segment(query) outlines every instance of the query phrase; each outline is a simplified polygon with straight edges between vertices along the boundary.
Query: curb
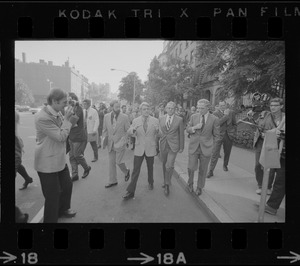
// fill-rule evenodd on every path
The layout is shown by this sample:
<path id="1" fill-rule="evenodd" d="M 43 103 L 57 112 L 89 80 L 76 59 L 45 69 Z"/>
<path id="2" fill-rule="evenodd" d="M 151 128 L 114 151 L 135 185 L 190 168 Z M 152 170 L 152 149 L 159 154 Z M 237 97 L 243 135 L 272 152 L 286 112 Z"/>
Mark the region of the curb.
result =
<path id="1" fill-rule="evenodd" d="M 207 211 L 214 221 L 216 223 L 233 223 L 235 222 L 229 215 L 224 208 L 219 205 L 204 189 L 200 197 L 198 196 L 194 193 L 190 193 L 187 186 L 187 183 L 183 177 L 183 176 L 187 174 L 181 172 L 183 171 L 177 165 L 175 161 L 174 170 L 174 176 L 176 177 L 183 189 L 193 197 L 196 203 L 199 207 L 203 208 Z"/>

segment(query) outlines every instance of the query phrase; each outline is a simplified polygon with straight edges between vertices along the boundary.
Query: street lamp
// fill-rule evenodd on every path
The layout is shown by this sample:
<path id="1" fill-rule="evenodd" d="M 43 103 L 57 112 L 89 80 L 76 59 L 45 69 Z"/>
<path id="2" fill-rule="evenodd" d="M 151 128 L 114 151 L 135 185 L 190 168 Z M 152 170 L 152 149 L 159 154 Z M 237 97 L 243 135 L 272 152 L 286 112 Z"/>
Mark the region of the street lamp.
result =
<path id="1" fill-rule="evenodd" d="M 134 80 L 133 91 L 133 98 L 132 105 L 134 105 L 135 99 L 135 85 L 136 87 L 135 83 L 136 81 L 135 80 L 135 76 L 132 77 L 134 77 L 133 82 Z M 114 71 L 119 71 L 124 72 L 128 74 L 130 74 L 128 71 L 117 69 L 112 68 L 109 70 Z"/>

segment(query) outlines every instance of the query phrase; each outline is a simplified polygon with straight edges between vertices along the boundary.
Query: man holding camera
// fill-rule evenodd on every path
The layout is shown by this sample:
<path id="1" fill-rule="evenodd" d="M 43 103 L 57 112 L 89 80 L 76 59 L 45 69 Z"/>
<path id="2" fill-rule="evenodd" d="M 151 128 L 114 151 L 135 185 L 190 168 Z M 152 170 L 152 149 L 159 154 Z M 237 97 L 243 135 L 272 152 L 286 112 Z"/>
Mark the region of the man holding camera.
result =
<path id="1" fill-rule="evenodd" d="M 91 168 L 87 163 L 84 157 L 84 151 L 86 147 L 87 141 L 87 134 L 84 125 L 83 110 L 78 101 L 78 97 L 72 92 L 69 92 L 69 105 L 72 106 L 74 115 L 77 120 L 75 125 L 71 128 L 69 136 L 69 146 L 70 144 L 69 158 L 72 169 L 72 181 L 76 181 L 79 179 L 78 172 L 78 166 L 79 164 L 83 167 L 84 171 L 82 178 L 86 178 L 90 172 Z"/>

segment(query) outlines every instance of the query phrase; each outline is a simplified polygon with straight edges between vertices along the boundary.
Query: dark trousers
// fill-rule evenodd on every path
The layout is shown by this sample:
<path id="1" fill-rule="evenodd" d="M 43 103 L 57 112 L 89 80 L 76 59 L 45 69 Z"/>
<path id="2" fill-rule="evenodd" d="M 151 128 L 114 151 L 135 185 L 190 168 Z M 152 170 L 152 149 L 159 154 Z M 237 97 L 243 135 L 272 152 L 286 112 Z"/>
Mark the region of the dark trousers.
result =
<path id="1" fill-rule="evenodd" d="M 67 165 L 67 163 L 65 167 L 62 171 L 53 173 L 44 173 L 38 172 L 41 184 L 43 194 L 45 199 L 44 210 L 44 223 L 57 223 L 58 218 L 59 214 L 69 209 L 70 209 L 71 203 L 72 188 L 73 186 L 70 176 L 69 170 Z"/>
<path id="2" fill-rule="evenodd" d="M 98 159 L 98 151 L 97 142 L 95 141 L 91 141 L 90 144 L 93 150 L 94 154 L 94 158 L 97 159 Z"/>
<path id="3" fill-rule="evenodd" d="M 84 157 L 84 151 L 86 147 L 87 142 L 86 141 L 82 142 L 73 142 L 69 140 L 70 148 L 69 154 L 69 158 L 72 169 L 72 177 L 78 175 L 78 167 L 79 163 L 83 168 L 83 169 L 87 171 L 88 167 L 87 163 Z"/>
<path id="4" fill-rule="evenodd" d="M 232 143 L 232 141 L 229 137 L 227 133 L 226 131 L 222 139 L 222 140 L 217 141 L 214 145 L 211 158 L 210 166 L 209 170 L 213 172 L 218 161 L 219 156 L 221 148 L 222 144 L 223 145 L 224 153 L 224 159 L 223 166 L 228 166 L 228 164 L 232 148 L 233 141 Z"/>
<path id="5" fill-rule="evenodd" d="M 143 156 L 134 156 L 134 167 L 131 178 L 131 181 L 127 188 L 127 191 L 133 193 L 135 192 L 138 179 L 140 172 L 141 166 L 144 159 L 145 157 L 146 159 L 147 166 L 148 172 L 148 182 L 149 184 L 153 184 L 154 180 L 153 179 L 153 172 L 154 156 L 149 156 L 151 157 L 146 156 L 145 154 L 145 152 Z"/>
<path id="6" fill-rule="evenodd" d="M 268 198 L 267 204 L 271 207 L 275 209 L 278 209 L 285 195 L 285 159 L 280 158 L 282 159 L 280 160 L 281 168 L 277 169 L 271 169 L 274 170 L 276 173 L 276 177 L 274 182 L 272 194 L 271 194 L 269 200 Z"/>
<path id="7" fill-rule="evenodd" d="M 259 162 L 260 157 L 263 144 L 263 140 L 261 139 L 259 139 L 256 144 L 255 149 L 255 174 L 258 186 L 260 188 L 262 187 L 262 183 L 263 179 L 264 171 L 263 167 Z M 268 189 L 271 189 L 275 176 L 275 171 L 272 169 L 271 169 L 269 174 Z"/>
<path id="8" fill-rule="evenodd" d="M 20 164 L 17 170 L 18 173 L 24 178 L 25 182 L 30 182 L 31 180 L 31 178 L 28 174 L 25 168 L 22 164 Z"/>

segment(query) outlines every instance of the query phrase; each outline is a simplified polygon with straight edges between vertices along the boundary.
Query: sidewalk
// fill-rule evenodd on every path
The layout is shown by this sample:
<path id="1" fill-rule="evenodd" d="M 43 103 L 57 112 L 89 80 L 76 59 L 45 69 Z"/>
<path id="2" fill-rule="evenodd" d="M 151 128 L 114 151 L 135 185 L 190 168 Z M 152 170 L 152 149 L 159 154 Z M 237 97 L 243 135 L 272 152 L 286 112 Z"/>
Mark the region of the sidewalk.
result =
<path id="1" fill-rule="evenodd" d="M 254 205 L 260 202 L 260 195 L 256 195 L 257 184 L 254 174 L 239 167 L 233 158 L 240 153 L 243 154 L 243 157 L 249 158 L 249 164 L 254 165 L 254 153 L 251 151 L 243 149 L 233 146 L 227 172 L 223 171 L 223 159 L 224 157 L 221 150 L 222 159 L 220 157 L 214 171 L 214 176 L 208 179 L 206 177 L 206 183 L 201 195 L 198 197 L 193 192 L 193 197 L 204 207 L 208 208 L 211 214 L 214 216 L 215 220 L 223 223 L 226 222 L 237 223 L 242 222 L 253 223 L 257 222 L 258 216 L 258 208 Z M 189 194 L 187 187 L 188 175 L 187 171 L 188 157 L 188 145 L 189 139 L 186 137 L 185 148 L 182 154 L 178 153 L 175 164 L 175 175 Z M 264 218 L 264 222 L 267 223 L 285 222 L 285 198 L 275 216 L 265 213 Z M 194 187 L 197 182 L 198 172 L 195 172 Z"/>

